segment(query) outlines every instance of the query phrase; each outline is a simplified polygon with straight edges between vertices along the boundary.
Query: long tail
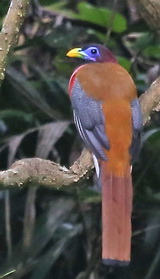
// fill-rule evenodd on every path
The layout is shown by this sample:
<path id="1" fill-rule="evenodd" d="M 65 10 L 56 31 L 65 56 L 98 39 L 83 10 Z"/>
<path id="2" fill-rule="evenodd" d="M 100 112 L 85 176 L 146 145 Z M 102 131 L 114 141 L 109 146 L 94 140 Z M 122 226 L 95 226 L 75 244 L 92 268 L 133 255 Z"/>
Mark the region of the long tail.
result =
<path id="1" fill-rule="evenodd" d="M 132 199 L 132 182 L 129 167 L 127 173 L 125 172 L 123 176 L 116 176 L 111 173 L 107 168 L 107 163 L 102 161 L 101 166 L 102 195 L 102 258 L 104 264 L 115 265 L 126 265 L 130 262 L 131 239 L 131 221 Z"/>

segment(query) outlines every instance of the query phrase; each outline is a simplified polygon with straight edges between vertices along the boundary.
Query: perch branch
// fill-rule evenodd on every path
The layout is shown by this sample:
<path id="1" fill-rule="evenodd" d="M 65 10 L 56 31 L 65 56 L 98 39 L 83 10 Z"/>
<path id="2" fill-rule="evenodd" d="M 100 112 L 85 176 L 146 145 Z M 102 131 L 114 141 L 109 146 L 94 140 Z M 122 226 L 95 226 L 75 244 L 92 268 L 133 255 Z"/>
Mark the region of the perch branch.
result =
<path id="1" fill-rule="evenodd" d="M 8 56 L 12 49 L 16 44 L 18 40 L 19 35 L 21 26 L 23 22 L 27 9 L 29 5 L 29 1 L 27 0 L 11 0 L 9 9 L 8 10 L 6 17 L 5 17 L 1 32 L 0 33 L 0 85 L 5 75 L 6 64 Z"/>
<path id="2" fill-rule="evenodd" d="M 84 149 L 79 159 L 74 163 L 70 169 L 68 169 L 48 160 L 45 160 L 38 158 L 25 159 L 15 162 L 8 170 L 0 172 L 0 189 L 10 189 L 14 187 L 20 188 L 31 185 L 38 186 L 56 187 L 57 189 L 63 186 L 71 186 L 76 183 L 78 187 L 84 180 L 84 184 L 86 184 L 90 173 L 93 168 L 92 158 L 89 152 Z"/>
<path id="3" fill-rule="evenodd" d="M 141 95 L 140 100 L 141 107 L 143 118 L 143 124 L 145 125 L 148 120 L 149 122 L 151 114 L 154 111 L 160 111 L 160 77 L 153 82 L 149 88 L 145 93 Z"/>
<path id="4" fill-rule="evenodd" d="M 87 179 L 90 175 L 93 168 L 92 156 L 88 151 L 84 149 L 81 155 L 77 161 L 68 169 L 48 160 L 44 160 L 39 158 L 26 159 L 20 160 L 16 162 L 7 170 L 0 172 L 0 189 L 10 189 L 14 187 L 18 188 L 22 188 L 25 186 L 43 186 L 53 188 L 59 188 L 65 186 L 70 186 L 74 185 L 78 186 L 87 184 Z M 153 111 L 160 111 L 160 77 L 155 81 L 154 81 L 150 87 L 140 98 L 141 107 L 142 109 L 143 121 L 144 125 L 149 119 Z"/>

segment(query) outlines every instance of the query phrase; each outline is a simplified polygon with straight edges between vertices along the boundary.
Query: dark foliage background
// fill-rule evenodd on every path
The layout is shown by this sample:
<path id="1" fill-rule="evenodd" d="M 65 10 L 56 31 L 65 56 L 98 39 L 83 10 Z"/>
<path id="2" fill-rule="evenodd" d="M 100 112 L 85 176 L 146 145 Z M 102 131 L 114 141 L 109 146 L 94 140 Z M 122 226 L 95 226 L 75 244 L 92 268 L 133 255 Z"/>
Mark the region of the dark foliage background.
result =
<path id="1" fill-rule="evenodd" d="M 139 94 L 145 91 L 160 72 L 160 41 L 155 31 L 145 24 L 135 9 L 134 1 L 124 1 L 96 0 L 84 1 L 62 0 L 56 1 L 47 0 L 35 1 L 31 0 L 29 14 L 23 26 L 18 44 L 10 58 L 8 69 L 0 93 L 0 164 L 1 170 L 7 168 L 16 160 L 27 157 L 34 157 L 47 158 L 68 167 L 79 156 L 83 146 L 74 127 L 67 89 L 68 80 L 74 68 L 81 62 L 77 60 L 68 59 L 65 55 L 70 48 L 93 42 L 105 44 L 115 53 L 119 61 L 132 75 L 136 83 Z M 15 271 L 8 278 L 37 279 L 126 279 L 156 279 L 160 277 L 160 145 L 160 113 L 155 113 L 144 131 L 141 154 L 133 170 L 134 194 L 133 221 L 132 254 L 132 260 L 129 268 L 111 268 L 103 266 L 101 262 L 101 197 L 96 188 L 96 179 L 91 179 L 89 188 L 70 190 L 31 188 L 20 191 L 5 191 L 0 193 L 0 263 L 0 275 L 5 274 L 10 271 Z M 0 18 L 2 22 L 7 10 L 9 1 L 0 1 Z"/>

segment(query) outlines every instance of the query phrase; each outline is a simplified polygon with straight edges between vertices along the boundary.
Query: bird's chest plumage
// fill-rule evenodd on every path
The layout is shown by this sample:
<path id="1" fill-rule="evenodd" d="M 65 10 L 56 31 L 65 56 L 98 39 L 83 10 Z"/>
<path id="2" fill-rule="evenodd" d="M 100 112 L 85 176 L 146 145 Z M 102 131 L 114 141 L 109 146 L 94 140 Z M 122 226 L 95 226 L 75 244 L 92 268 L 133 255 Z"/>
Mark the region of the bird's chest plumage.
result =
<path id="1" fill-rule="evenodd" d="M 136 89 L 132 79 L 126 70 L 117 64 L 111 63 L 94 63 L 85 65 L 77 71 L 76 76 L 81 86 L 82 90 L 84 90 L 87 95 L 97 100 L 106 101 L 113 98 L 115 102 L 121 99 L 125 99 L 131 102 L 136 96 Z"/>

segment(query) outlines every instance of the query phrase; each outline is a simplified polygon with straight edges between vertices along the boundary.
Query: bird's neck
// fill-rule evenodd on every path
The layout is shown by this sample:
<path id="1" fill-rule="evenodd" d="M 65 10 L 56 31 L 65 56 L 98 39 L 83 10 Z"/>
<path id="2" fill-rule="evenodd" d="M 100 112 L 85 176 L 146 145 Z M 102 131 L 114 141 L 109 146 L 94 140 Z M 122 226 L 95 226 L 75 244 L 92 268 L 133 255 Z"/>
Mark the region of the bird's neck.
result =
<path id="1" fill-rule="evenodd" d="M 104 56 L 103 57 L 103 62 L 118 63 L 117 59 L 116 58 L 113 54 L 109 49 L 107 49 Z"/>

